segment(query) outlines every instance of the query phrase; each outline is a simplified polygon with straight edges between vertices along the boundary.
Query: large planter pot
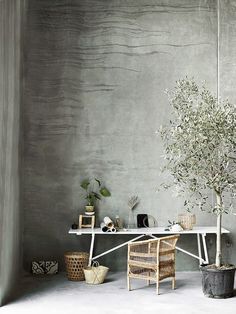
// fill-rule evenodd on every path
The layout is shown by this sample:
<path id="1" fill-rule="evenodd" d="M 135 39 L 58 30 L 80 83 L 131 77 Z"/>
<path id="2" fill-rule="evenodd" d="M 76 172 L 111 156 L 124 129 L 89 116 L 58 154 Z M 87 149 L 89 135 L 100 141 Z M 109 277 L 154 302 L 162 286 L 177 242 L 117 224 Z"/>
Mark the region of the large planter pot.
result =
<path id="1" fill-rule="evenodd" d="M 208 297 L 215 298 L 226 298 L 233 297 L 234 295 L 234 285 L 235 267 L 232 266 L 232 267 L 224 269 L 209 268 L 209 266 L 203 266 L 200 268 L 202 272 L 202 287 L 204 295 Z"/>

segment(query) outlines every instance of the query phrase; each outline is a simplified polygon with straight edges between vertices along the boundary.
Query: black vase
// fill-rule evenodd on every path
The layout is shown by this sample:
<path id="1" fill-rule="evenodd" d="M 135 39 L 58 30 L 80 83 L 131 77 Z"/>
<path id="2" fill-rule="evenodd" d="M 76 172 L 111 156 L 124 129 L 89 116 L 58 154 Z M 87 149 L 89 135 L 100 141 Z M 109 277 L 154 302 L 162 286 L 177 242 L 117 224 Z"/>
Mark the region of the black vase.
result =
<path id="1" fill-rule="evenodd" d="M 234 284 L 235 268 L 221 269 L 208 268 L 207 266 L 201 266 L 202 276 L 202 287 L 204 295 L 208 297 L 215 298 L 226 298 L 233 297 L 234 295 Z"/>
<path id="2" fill-rule="evenodd" d="M 73 223 L 71 227 L 73 229 L 77 229 L 78 228 L 78 224 L 74 223 Z"/>

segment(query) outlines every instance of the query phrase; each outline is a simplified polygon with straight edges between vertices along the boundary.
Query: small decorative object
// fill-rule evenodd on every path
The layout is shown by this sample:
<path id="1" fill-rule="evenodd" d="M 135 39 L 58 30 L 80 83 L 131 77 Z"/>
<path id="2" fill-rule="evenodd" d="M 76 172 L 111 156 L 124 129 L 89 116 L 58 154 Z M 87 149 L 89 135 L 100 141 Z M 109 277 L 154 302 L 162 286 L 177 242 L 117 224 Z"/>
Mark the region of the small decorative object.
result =
<path id="1" fill-rule="evenodd" d="M 137 227 L 140 228 L 145 228 L 149 227 L 148 215 L 146 214 L 138 214 L 137 217 Z"/>
<path id="2" fill-rule="evenodd" d="M 105 216 L 103 221 L 100 225 L 102 231 L 105 232 L 116 232 L 117 230 L 114 225 L 114 222 L 107 216 Z"/>
<path id="3" fill-rule="evenodd" d="M 170 228 L 170 231 L 176 232 L 180 232 L 184 230 L 183 229 L 179 223 L 177 223 L 173 224 Z"/>
<path id="4" fill-rule="evenodd" d="M 193 225 L 196 224 L 196 218 L 195 214 L 194 214 L 187 212 L 188 213 L 183 213 L 178 215 L 178 221 L 180 225 L 181 225 L 184 230 L 191 230 L 193 229 Z"/>
<path id="5" fill-rule="evenodd" d="M 121 218 L 117 215 L 116 214 L 115 221 L 115 227 L 118 229 L 123 229 L 123 224 Z"/>
<path id="6" fill-rule="evenodd" d="M 148 216 L 149 228 L 157 227 L 158 226 L 158 222 L 157 222 L 156 218 L 151 215 L 148 214 Z"/>
<path id="7" fill-rule="evenodd" d="M 79 228 L 94 228 L 95 224 L 95 217 L 94 215 L 90 216 L 86 215 L 79 215 Z"/>
<path id="8" fill-rule="evenodd" d="M 102 232 L 108 232 L 109 229 L 103 221 L 100 225 Z"/>
<path id="9" fill-rule="evenodd" d="M 135 226 L 133 210 L 135 209 L 139 202 L 139 200 L 138 196 L 132 196 L 128 201 L 129 213 L 128 224 L 128 228 L 131 228 Z"/>
<path id="10" fill-rule="evenodd" d="M 137 227 L 140 228 L 152 228 L 157 226 L 158 225 L 157 221 L 152 215 L 146 214 L 138 214 L 137 217 Z"/>
<path id="11" fill-rule="evenodd" d="M 102 186 L 100 180 L 96 179 L 91 180 L 87 180 L 87 179 L 82 182 L 80 186 L 86 191 L 86 195 L 85 199 L 86 199 L 88 203 L 85 207 L 85 210 L 88 215 L 88 212 L 94 212 L 94 206 L 96 201 L 101 199 L 102 195 L 103 197 L 107 197 L 111 196 L 111 194 L 109 190 L 106 187 Z"/>
<path id="12" fill-rule="evenodd" d="M 183 229 L 181 225 L 177 222 L 173 221 L 172 223 L 169 219 L 168 222 L 169 223 L 168 227 L 164 230 L 167 231 L 179 232 L 183 231 Z"/>
<path id="13" fill-rule="evenodd" d="M 78 228 L 78 224 L 74 223 L 73 223 L 71 227 L 73 229 L 77 229 Z"/>
<path id="14" fill-rule="evenodd" d="M 86 252 L 66 252 L 64 255 L 66 267 L 67 276 L 68 280 L 75 281 L 82 281 L 85 279 L 83 269 L 84 268 L 88 265 L 89 259 L 89 254 Z"/>
<path id="15" fill-rule="evenodd" d="M 104 221 L 105 225 L 109 228 L 114 227 L 114 223 L 113 222 L 110 218 L 111 217 L 106 216 L 105 218 L 104 216 Z"/>
<path id="16" fill-rule="evenodd" d="M 46 275 L 57 274 L 58 272 L 58 262 L 56 261 L 33 261 L 31 266 L 32 268 L 32 273 L 34 274 L 41 275 L 48 274 Z"/>
<path id="17" fill-rule="evenodd" d="M 102 284 L 104 281 L 108 271 L 109 271 L 109 268 L 104 266 L 98 265 L 100 264 L 96 261 L 94 261 L 92 266 L 85 267 L 83 270 L 84 271 L 85 279 L 86 283 L 89 284 L 95 285 L 98 284 Z"/>

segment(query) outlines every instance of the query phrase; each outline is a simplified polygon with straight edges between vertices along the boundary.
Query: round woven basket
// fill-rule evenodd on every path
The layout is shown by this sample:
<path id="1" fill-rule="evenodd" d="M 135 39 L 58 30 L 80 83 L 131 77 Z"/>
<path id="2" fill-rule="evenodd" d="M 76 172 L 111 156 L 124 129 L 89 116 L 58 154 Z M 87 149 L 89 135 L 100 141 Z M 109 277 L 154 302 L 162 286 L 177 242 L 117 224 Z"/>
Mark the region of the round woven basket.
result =
<path id="1" fill-rule="evenodd" d="M 66 267 L 67 276 L 68 280 L 75 281 L 81 281 L 85 280 L 83 269 L 84 268 L 88 266 L 89 258 L 89 254 L 85 252 L 66 252 L 64 255 Z"/>
<path id="2" fill-rule="evenodd" d="M 195 214 L 187 213 L 182 213 L 184 214 L 179 214 L 178 217 L 178 221 L 185 231 L 186 230 L 191 230 L 193 229 L 193 225 L 196 224 L 196 218 Z"/>

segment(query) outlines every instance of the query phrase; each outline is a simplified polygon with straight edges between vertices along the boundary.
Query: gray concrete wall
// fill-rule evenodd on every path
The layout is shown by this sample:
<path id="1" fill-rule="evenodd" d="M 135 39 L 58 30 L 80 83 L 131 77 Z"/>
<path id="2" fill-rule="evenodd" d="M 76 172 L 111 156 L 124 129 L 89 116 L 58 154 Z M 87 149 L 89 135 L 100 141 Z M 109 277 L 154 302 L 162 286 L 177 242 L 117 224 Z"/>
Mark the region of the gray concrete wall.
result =
<path id="1" fill-rule="evenodd" d="M 155 193 L 163 178 L 160 174 L 162 147 L 160 140 L 155 133 L 159 126 L 169 120 L 169 111 L 165 89 L 172 88 L 176 80 L 187 75 L 201 81 L 206 80 L 211 91 L 216 91 L 216 56 L 217 38 L 216 1 L 176 0 L 171 1 L 135 0 L 90 1 L 70 0 L 44 1 L 31 0 L 28 12 L 26 40 L 24 106 L 24 156 L 23 201 L 25 226 L 24 235 L 24 266 L 28 270 L 32 259 L 58 259 L 63 266 L 63 252 L 74 249 L 88 250 L 89 237 L 84 236 L 79 238 L 66 234 L 72 222 L 78 219 L 79 213 L 83 213 L 85 204 L 84 195 L 79 185 L 85 177 L 99 177 L 111 191 L 112 197 L 101 201 L 97 206 L 96 212 L 97 222 L 106 215 L 113 217 L 117 214 L 127 221 L 128 216 L 127 201 L 131 195 L 138 194 L 141 201 L 134 214 L 147 213 L 155 217 L 160 225 L 166 225 L 168 219 L 174 220 L 182 209 L 183 202 L 169 192 Z M 100 260 L 113 269 L 121 269 L 126 267 L 126 249 L 122 249 Z M 198 262 L 178 252 L 177 261 L 178 269 L 197 269 Z M 119 243 L 119 237 L 103 237 L 95 246 L 96 253 Z M 215 217 L 205 213 L 197 213 L 197 224 L 202 225 L 215 225 Z M 179 245 L 196 252 L 197 247 L 195 238 L 185 236 L 181 240 Z M 209 238 L 210 257 L 214 256 L 214 238 Z M 234 223 L 227 219 L 225 226 L 233 231 Z M 231 248 L 226 247 L 226 256 L 232 259 Z"/>
<path id="2" fill-rule="evenodd" d="M 221 4 L 220 9 L 220 96 L 223 98 L 228 98 L 232 102 L 236 103 L 235 83 L 236 79 L 236 73 L 235 69 L 236 63 L 235 64 L 236 46 L 236 18 L 236 2 L 232 0 L 224 0 L 219 3 Z"/>
<path id="3" fill-rule="evenodd" d="M 0 305 L 4 304 L 10 298 L 16 282 L 18 278 L 21 262 L 20 254 L 21 240 L 21 235 L 19 205 L 19 132 L 20 108 L 20 98 L 21 100 L 20 85 L 21 35 L 20 36 L 23 1 L 11 0 L 0 1 L 0 127 L 0 224 Z"/>

